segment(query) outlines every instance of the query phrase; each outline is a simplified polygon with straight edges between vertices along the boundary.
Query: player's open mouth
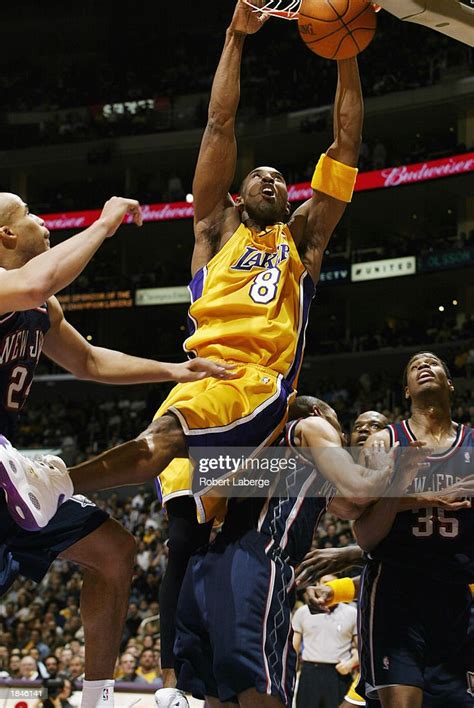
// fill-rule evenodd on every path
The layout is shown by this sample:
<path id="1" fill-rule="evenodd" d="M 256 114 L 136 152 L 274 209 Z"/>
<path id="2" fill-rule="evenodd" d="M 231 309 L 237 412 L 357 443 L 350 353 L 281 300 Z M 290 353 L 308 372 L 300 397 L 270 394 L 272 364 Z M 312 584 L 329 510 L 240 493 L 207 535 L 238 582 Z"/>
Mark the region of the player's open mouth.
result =
<path id="1" fill-rule="evenodd" d="M 273 188 L 269 186 L 267 186 L 262 188 L 261 192 L 264 197 L 270 199 L 275 199 L 275 192 Z"/>
<path id="2" fill-rule="evenodd" d="M 426 380 L 431 380 L 435 378 L 435 377 L 433 373 L 429 371 L 424 371 L 418 375 L 417 380 L 418 382 L 422 382 Z"/>

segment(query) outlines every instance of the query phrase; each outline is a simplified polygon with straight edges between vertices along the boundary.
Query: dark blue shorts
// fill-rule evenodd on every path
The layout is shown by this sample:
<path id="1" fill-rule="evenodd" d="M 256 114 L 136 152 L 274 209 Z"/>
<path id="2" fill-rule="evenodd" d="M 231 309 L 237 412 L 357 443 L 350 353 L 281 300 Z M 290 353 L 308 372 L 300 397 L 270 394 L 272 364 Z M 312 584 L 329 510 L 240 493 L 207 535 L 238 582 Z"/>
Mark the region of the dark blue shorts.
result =
<path id="1" fill-rule="evenodd" d="M 56 514 L 44 528 L 36 532 L 25 531 L 14 522 L 8 511 L 3 492 L 0 494 L 0 595 L 4 595 L 19 575 L 40 582 L 57 556 L 103 524 L 110 517 L 89 500 L 81 495 L 77 495 L 61 505 Z"/>
<path id="2" fill-rule="evenodd" d="M 253 687 L 260 693 L 278 696 L 284 705 L 291 706 L 295 680 L 296 657 L 292 644 L 291 611 L 294 603 L 293 581 L 294 577 L 293 569 L 275 553 L 272 558 L 264 552 L 270 538 L 252 529 L 237 541 L 227 541 L 221 537 L 206 550 L 193 556 L 189 563 L 178 601 L 175 651 L 178 687 L 201 699 L 206 696 L 217 697 L 222 701 L 237 702 L 237 695 Z"/>
<path id="3" fill-rule="evenodd" d="M 362 575 L 359 596 L 359 648 L 361 667 L 361 679 L 358 689 L 369 698 L 377 699 L 377 690 L 387 686 L 400 685 L 417 686 L 425 691 L 427 706 L 442 706 L 451 708 L 474 704 L 464 701 L 468 695 L 463 655 L 468 638 L 472 597 L 468 586 L 438 582 L 427 585 L 427 577 L 410 570 L 404 571 L 380 561 L 368 561 Z M 453 703 L 452 691 L 463 698 Z M 446 695 L 450 695 L 450 702 L 446 704 Z"/>
<path id="4" fill-rule="evenodd" d="M 468 635 L 465 643 L 452 658 L 440 666 L 428 667 L 425 676 L 425 688 L 423 708 L 446 708 L 447 706 L 455 708 L 468 707 L 473 708 L 474 704 L 474 606 L 471 611 Z"/>

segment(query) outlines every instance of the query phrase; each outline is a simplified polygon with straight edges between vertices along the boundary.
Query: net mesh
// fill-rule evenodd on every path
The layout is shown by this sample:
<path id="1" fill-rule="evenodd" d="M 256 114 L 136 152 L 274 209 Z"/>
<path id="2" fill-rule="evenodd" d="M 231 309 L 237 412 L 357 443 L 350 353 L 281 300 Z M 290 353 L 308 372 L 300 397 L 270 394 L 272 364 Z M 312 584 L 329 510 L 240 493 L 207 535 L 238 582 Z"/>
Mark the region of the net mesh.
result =
<path id="1" fill-rule="evenodd" d="M 261 7 L 259 7 L 249 0 L 244 0 L 245 4 L 249 6 L 254 11 L 288 20 L 297 20 L 300 9 L 301 8 L 302 0 L 271 0 Z M 376 3 L 371 3 L 377 13 L 382 7 Z"/>
<path id="2" fill-rule="evenodd" d="M 297 19 L 302 0 L 271 0 L 261 7 L 259 7 L 251 2 L 251 0 L 244 0 L 245 3 L 256 12 L 258 12 L 288 20 L 295 20 Z"/>

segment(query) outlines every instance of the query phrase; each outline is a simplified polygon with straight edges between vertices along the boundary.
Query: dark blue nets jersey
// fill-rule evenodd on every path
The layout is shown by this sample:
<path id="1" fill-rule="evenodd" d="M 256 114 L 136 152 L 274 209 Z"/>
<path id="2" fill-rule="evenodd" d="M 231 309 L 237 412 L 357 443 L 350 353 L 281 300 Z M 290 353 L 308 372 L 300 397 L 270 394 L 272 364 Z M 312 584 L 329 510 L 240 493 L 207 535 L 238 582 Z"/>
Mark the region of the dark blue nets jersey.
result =
<path id="1" fill-rule="evenodd" d="M 315 529 L 334 495 L 334 488 L 318 473 L 313 464 L 301 455 L 294 441 L 295 430 L 298 420 L 287 424 L 282 437 L 277 446 L 287 448 L 289 453 L 296 462 L 295 468 L 280 471 L 274 480 L 267 499 L 255 498 L 243 501 L 231 498 L 223 532 L 230 538 L 235 538 L 251 528 L 256 529 L 270 539 L 265 551 L 270 554 L 276 551 L 282 552 L 285 558 L 293 565 L 299 564 L 311 548 Z"/>
<path id="2" fill-rule="evenodd" d="M 12 442 L 14 442 L 19 415 L 29 393 L 35 369 L 42 351 L 44 337 L 50 326 L 47 304 L 42 307 L 20 312 L 8 313 L 0 316 L 0 432 Z"/>
<path id="3" fill-rule="evenodd" d="M 389 534 L 369 556 L 402 567 L 411 567 L 436 580 L 458 583 L 474 583 L 474 509 L 464 509 L 456 512 L 435 508 L 422 508 L 418 510 L 399 513 L 396 518 Z M 474 441 L 473 430 L 459 424 L 455 441 L 451 447 L 442 454 L 433 455 L 425 459 L 431 465 L 417 477 L 412 484 L 411 493 L 436 492 L 474 472 Z M 396 442 L 405 447 L 416 439 L 407 420 L 388 426 L 392 445 Z"/>

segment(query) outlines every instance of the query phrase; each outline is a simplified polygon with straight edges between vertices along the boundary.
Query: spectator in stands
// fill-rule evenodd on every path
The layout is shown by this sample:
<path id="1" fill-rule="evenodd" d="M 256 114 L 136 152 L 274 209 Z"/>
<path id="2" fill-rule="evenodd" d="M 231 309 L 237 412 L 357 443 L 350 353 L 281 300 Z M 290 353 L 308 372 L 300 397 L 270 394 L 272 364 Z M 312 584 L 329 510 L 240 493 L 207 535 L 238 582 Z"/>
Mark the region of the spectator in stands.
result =
<path id="1" fill-rule="evenodd" d="M 337 545 L 337 535 L 338 537 L 337 531 L 336 524 L 332 523 L 328 523 L 326 530 L 326 536 L 321 540 L 325 542 L 323 543 L 328 543 L 332 546 Z"/>
<path id="2" fill-rule="evenodd" d="M 163 683 L 161 677 L 161 672 L 154 655 L 153 650 L 149 649 L 145 649 L 140 653 L 139 665 L 136 671 L 137 675 L 145 680 L 148 684 L 158 688 L 162 687 Z"/>
<path id="3" fill-rule="evenodd" d="M 154 648 L 155 641 L 154 636 L 153 637 L 154 631 L 153 634 L 148 634 L 143 637 L 143 649 L 149 649 L 153 650 Z M 150 626 L 152 625 L 147 625 L 147 630 Z"/>
<path id="4" fill-rule="evenodd" d="M 151 558 L 150 550 L 146 546 L 145 541 L 139 541 L 136 557 L 137 564 L 141 567 L 143 571 L 147 571 L 149 567 Z"/>
<path id="5" fill-rule="evenodd" d="M 36 662 L 31 656 L 28 655 L 23 657 L 20 661 L 19 672 L 19 679 L 23 681 L 32 681 L 37 679 L 39 675 Z"/>
<path id="6" fill-rule="evenodd" d="M 17 654 L 12 654 L 10 658 L 8 670 L 11 678 L 20 679 L 21 675 L 20 670 L 21 657 Z"/>
<path id="7" fill-rule="evenodd" d="M 130 602 L 127 618 L 125 624 L 125 629 L 126 639 L 136 636 L 137 632 L 142 620 L 138 610 L 138 606 L 136 602 Z"/>
<path id="8" fill-rule="evenodd" d="M 42 641 L 41 634 L 39 630 L 35 629 L 30 632 L 30 638 L 28 642 L 25 646 L 25 650 L 30 651 L 34 648 L 38 650 L 40 658 L 43 659 L 51 652 L 49 646 Z"/>
<path id="9" fill-rule="evenodd" d="M 0 670 L 8 670 L 9 657 L 9 653 L 8 648 L 6 645 L 2 644 L 0 646 Z"/>
<path id="10" fill-rule="evenodd" d="M 63 690 L 59 693 L 58 697 L 60 701 L 61 708 L 73 708 L 73 704 L 69 703 L 69 699 L 72 695 L 74 690 L 73 683 L 67 678 L 63 678 L 64 686 Z"/>
<path id="11" fill-rule="evenodd" d="M 45 658 L 44 662 L 49 678 L 56 678 L 59 670 L 59 663 L 57 657 L 51 654 Z"/>
<path id="12" fill-rule="evenodd" d="M 79 654 L 73 656 L 69 665 L 69 678 L 74 682 L 82 682 L 84 679 L 84 669 L 85 667 L 84 660 Z"/>
<path id="13" fill-rule="evenodd" d="M 136 682 L 140 683 L 141 681 L 146 682 L 143 677 L 138 677 L 135 669 L 136 665 L 136 658 L 131 652 L 126 652 L 120 657 L 119 666 L 115 677 L 118 682 Z"/>
<path id="14" fill-rule="evenodd" d="M 338 543 L 338 547 L 346 547 L 352 544 L 353 540 L 352 539 L 348 533 L 341 533 L 339 536 Z"/>
<path id="15" fill-rule="evenodd" d="M 12 602 L 7 602 L 2 607 L 4 614 L 4 618 L 2 618 L 3 624 L 7 630 L 11 628 L 12 625 L 15 621 L 15 604 Z"/>
<path id="16" fill-rule="evenodd" d="M 72 651 L 69 647 L 65 647 L 60 650 L 60 655 L 61 671 L 69 675 L 69 667 L 73 656 Z"/>
<path id="17" fill-rule="evenodd" d="M 25 623 L 22 621 L 17 623 L 15 627 L 16 641 L 16 646 L 20 649 L 24 649 L 28 642 L 28 637 Z M 20 602 L 25 598 L 22 594 L 19 598 Z M 17 615 L 22 612 L 24 608 L 20 608 L 20 611 L 16 613 Z"/>
<path id="18" fill-rule="evenodd" d="M 136 664 L 138 663 L 138 659 L 140 655 L 141 651 L 140 646 L 137 642 L 136 638 L 131 638 L 127 644 L 126 649 L 126 653 L 130 653 L 135 659 Z"/>

